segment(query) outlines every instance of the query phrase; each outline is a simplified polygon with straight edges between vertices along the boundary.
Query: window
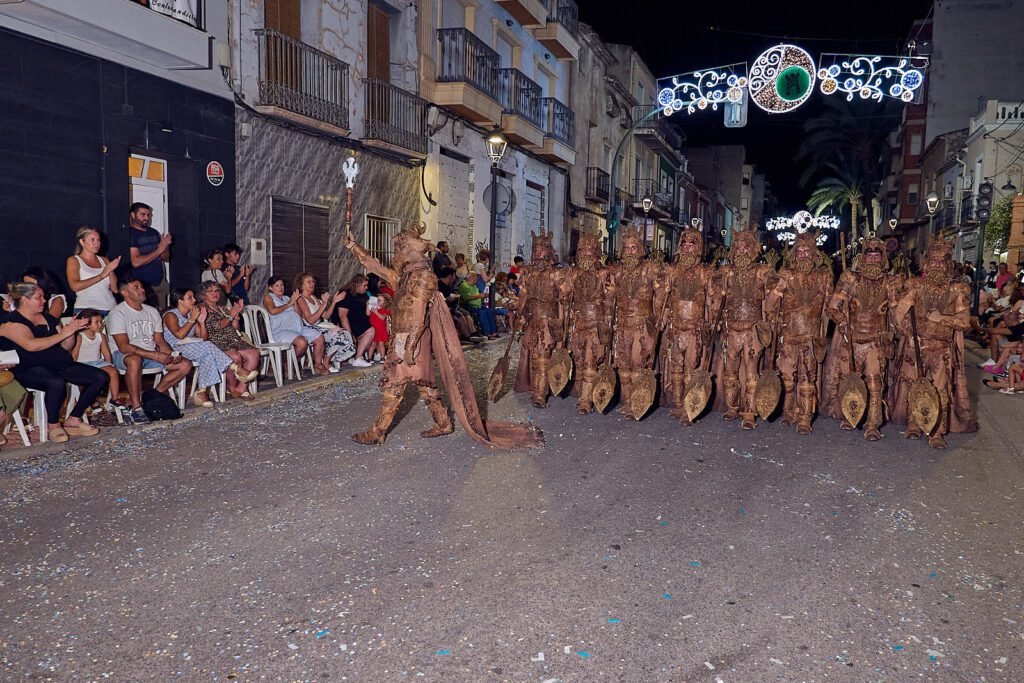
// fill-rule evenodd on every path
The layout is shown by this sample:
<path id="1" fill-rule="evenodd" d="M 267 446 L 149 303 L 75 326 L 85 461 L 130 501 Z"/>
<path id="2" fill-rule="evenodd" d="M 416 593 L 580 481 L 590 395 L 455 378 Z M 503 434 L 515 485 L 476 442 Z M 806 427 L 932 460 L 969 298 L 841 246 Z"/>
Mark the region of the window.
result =
<path id="1" fill-rule="evenodd" d="M 910 142 L 910 149 L 909 154 L 915 156 L 920 155 L 922 150 L 922 135 L 918 133 L 914 133 L 911 137 Z"/>
<path id="2" fill-rule="evenodd" d="M 367 46 L 366 50 L 367 72 L 367 78 L 388 82 L 391 80 L 390 65 L 390 30 L 391 16 L 385 9 L 373 3 L 369 3 L 367 14 Z"/>
<path id="3" fill-rule="evenodd" d="M 329 209 L 322 207 L 276 198 L 271 199 L 271 268 L 274 274 L 284 277 L 287 282 L 301 272 L 312 272 L 319 285 L 327 285 L 329 281 Z"/>
<path id="4" fill-rule="evenodd" d="M 301 39 L 301 25 L 300 0 L 265 0 L 264 11 L 264 21 L 266 29 L 273 29 L 296 39 Z"/>
<path id="5" fill-rule="evenodd" d="M 908 205 L 915 206 L 919 203 L 919 185 L 916 183 L 912 183 L 907 185 L 907 193 L 906 197 Z"/>
<path id="6" fill-rule="evenodd" d="M 646 103 L 645 96 L 645 90 L 643 82 L 638 82 L 637 87 L 637 93 L 636 97 L 638 103 L 642 105 Z"/>
<path id="7" fill-rule="evenodd" d="M 365 223 L 366 247 L 368 252 L 385 266 L 390 268 L 393 258 L 393 246 L 392 239 L 399 231 L 399 224 L 397 220 L 384 217 L 365 215 Z"/>

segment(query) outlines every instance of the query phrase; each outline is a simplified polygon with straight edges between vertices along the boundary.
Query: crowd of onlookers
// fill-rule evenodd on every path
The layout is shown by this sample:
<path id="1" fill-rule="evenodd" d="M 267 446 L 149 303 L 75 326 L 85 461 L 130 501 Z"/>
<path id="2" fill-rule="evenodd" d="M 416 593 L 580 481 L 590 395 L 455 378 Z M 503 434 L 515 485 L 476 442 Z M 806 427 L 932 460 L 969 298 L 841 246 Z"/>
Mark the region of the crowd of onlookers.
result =
<path id="1" fill-rule="evenodd" d="M 1024 392 L 1024 366 L 1020 360 L 1024 349 L 1024 263 L 1019 263 L 1016 274 L 1010 271 L 1007 264 L 991 262 L 986 272 L 985 285 L 980 294 L 979 315 L 972 319 L 972 333 L 979 343 L 987 347 L 990 357 L 978 366 L 993 377 L 983 380 L 986 386 L 1006 394 Z"/>
<path id="2" fill-rule="evenodd" d="M 127 423 L 147 423 L 147 394 L 172 395 L 180 406 L 188 379 L 192 378 L 189 398 L 196 407 L 213 407 L 215 399 L 253 400 L 259 376 L 267 369 L 269 345 L 293 354 L 295 370 L 324 375 L 340 371 L 344 365 L 362 368 L 385 362 L 394 289 L 375 275 L 356 274 L 340 291 L 319 291 L 315 275 L 304 271 L 290 280 L 275 274 L 253 286 L 254 267 L 242 264 L 242 249 L 235 243 L 208 250 L 201 265 L 198 284 L 191 288 L 171 288 L 165 273 L 173 238 L 152 228 L 152 208 L 137 202 L 129 210 L 129 262 L 102 256 L 103 234 L 85 225 L 74 236 L 74 252 L 66 261 L 67 296 L 54 275 L 39 267 L 27 267 L 19 280 L 6 286 L 0 315 L 0 447 L 6 443 L 4 431 L 16 411 L 27 420 L 26 395 L 31 393 L 31 415 L 45 418 L 46 439 L 58 442 L 99 432 L 90 417 L 108 411 Z M 494 271 L 488 251 L 480 251 L 472 268 L 461 253 L 451 260 L 445 242 L 439 244 L 432 266 L 463 341 L 477 343 L 507 329 L 518 303 L 520 256 L 508 273 Z M 143 382 L 151 375 L 154 387 L 144 392 Z M 496 306 L 488 305 L 493 287 Z"/>

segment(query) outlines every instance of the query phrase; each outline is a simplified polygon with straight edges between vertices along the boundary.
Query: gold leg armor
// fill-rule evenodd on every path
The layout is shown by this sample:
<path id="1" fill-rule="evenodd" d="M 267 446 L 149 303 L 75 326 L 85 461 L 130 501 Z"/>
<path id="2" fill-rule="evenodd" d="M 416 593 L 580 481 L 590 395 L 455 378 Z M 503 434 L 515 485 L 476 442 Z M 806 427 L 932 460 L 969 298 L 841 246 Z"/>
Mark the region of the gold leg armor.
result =
<path id="1" fill-rule="evenodd" d="M 679 420 L 681 424 L 687 425 L 691 424 L 684 405 L 686 385 L 686 373 L 677 371 L 671 372 L 672 392 L 672 402 L 674 407 L 670 412 L 670 416 Z M 682 358 L 679 362 L 683 362 Z"/>
<path id="2" fill-rule="evenodd" d="M 796 411 L 797 409 L 797 394 L 795 384 L 784 377 L 783 382 L 784 402 L 782 418 L 780 422 L 784 425 L 791 425 L 797 423 Z"/>
<path id="3" fill-rule="evenodd" d="M 730 421 L 736 420 L 739 416 L 739 379 L 737 375 L 724 375 L 723 380 L 724 398 L 727 409 L 723 415 L 723 419 Z"/>
<path id="4" fill-rule="evenodd" d="M 881 377 L 869 376 L 866 382 L 868 393 L 868 407 L 867 416 L 864 427 L 864 438 L 869 441 L 876 441 L 882 438 L 880 428 L 883 422 L 883 383 Z"/>
<path id="5" fill-rule="evenodd" d="M 388 430 L 399 408 L 407 382 L 402 382 L 396 385 L 385 387 L 383 394 L 380 412 L 369 430 L 364 432 L 352 435 L 353 440 L 362 444 L 383 444 Z"/>
<path id="6" fill-rule="evenodd" d="M 549 355 L 545 353 L 542 357 L 539 353 L 536 356 L 531 368 L 532 372 L 532 390 L 531 401 L 534 406 L 540 408 L 545 408 L 549 391 L 548 374 Z"/>
<path id="7" fill-rule="evenodd" d="M 454 430 L 453 424 L 446 407 L 441 400 L 439 390 L 433 387 L 418 387 L 420 396 L 426 405 L 434 420 L 435 426 L 427 431 L 421 432 L 421 436 L 425 438 L 431 438 L 452 433 Z"/>
<path id="8" fill-rule="evenodd" d="M 754 405 L 754 399 L 757 383 L 756 378 L 752 381 L 748 380 L 745 384 L 745 392 L 743 396 L 743 405 L 744 411 L 740 413 L 741 425 L 743 429 L 754 429 L 756 426 L 756 411 Z"/>
<path id="9" fill-rule="evenodd" d="M 580 392 L 577 404 L 577 410 L 578 414 L 589 414 L 593 409 L 593 399 L 592 401 L 593 388 L 597 373 L 596 369 L 586 369 L 581 372 L 581 379 Z"/>
<path id="10" fill-rule="evenodd" d="M 813 384 L 805 383 L 800 383 L 797 389 L 798 396 L 797 433 L 802 435 L 806 435 L 812 432 L 812 423 L 815 410 L 816 398 L 816 388 Z"/>
<path id="11" fill-rule="evenodd" d="M 630 408 L 630 400 L 632 393 L 632 387 L 633 373 L 628 371 L 619 371 L 620 389 L 620 401 L 621 405 L 618 409 L 619 413 L 628 417 L 632 417 L 632 412 Z"/>
<path id="12" fill-rule="evenodd" d="M 944 437 L 948 429 L 948 413 L 950 409 L 950 401 L 948 392 L 942 392 L 940 395 L 940 405 L 939 422 L 933 434 L 928 440 L 929 445 L 934 448 L 943 449 L 947 447 Z"/>

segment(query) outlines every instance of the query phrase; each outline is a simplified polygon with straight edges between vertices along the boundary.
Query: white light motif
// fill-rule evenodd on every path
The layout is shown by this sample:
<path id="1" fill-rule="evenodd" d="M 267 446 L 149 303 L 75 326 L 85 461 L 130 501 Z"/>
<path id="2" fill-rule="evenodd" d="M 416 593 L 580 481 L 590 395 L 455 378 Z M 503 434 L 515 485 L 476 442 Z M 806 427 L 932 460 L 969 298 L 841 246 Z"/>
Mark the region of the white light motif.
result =
<path id="1" fill-rule="evenodd" d="M 765 50 L 756 60 L 750 72 L 749 87 L 751 100 L 767 113 L 785 113 L 798 107 L 806 101 L 813 90 L 816 71 L 814 61 L 806 51 L 795 45 L 782 44 Z"/>
<path id="2" fill-rule="evenodd" d="M 822 54 L 821 63 L 832 62 L 829 67 L 822 66 L 818 72 L 821 92 L 826 95 L 844 93 L 849 102 L 857 96 L 865 100 L 881 101 L 884 95 L 906 102 L 912 102 L 924 81 L 923 70 L 927 68 L 928 60 L 922 57 L 895 57 Z"/>
<path id="3" fill-rule="evenodd" d="M 775 237 L 781 242 L 791 244 L 795 241 L 797 234 L 802 234 L 812 230 L 821 231 L 816 238 L 816 242 L 819 247 L 824 244 L 828 236 L 825 231 L 838 229 L 840 225 L 840 218 L 833 216 L 814 216 L 806 211 L 799 211 L 791 217 L 779 217 L 770 219 L 766 222 L 765 226 L 768 231 L 776 233 Z"/>
<path id="4" fill-rule="evenodd" d="M 346 188 L 351 190 L 354 186 L 354 182 L 359 170 L 359 166 L 354 157 L 349 157 L 342 166 L 342 172 L 346 181 Z"/>
<path id="5" fill-rule="evenodd" d="M 738 63 L 730 65 L 701 70 L 678 75 L 660 82 L 669 81 L 658 93 L 658 104 L 666 117 L 685 109 L 688 114 L 708 109 L 717 110 L 720 103 L 729 102 L 735 103 L 742 100 L 742 91 L 748 84 L 746 63 Z"/>

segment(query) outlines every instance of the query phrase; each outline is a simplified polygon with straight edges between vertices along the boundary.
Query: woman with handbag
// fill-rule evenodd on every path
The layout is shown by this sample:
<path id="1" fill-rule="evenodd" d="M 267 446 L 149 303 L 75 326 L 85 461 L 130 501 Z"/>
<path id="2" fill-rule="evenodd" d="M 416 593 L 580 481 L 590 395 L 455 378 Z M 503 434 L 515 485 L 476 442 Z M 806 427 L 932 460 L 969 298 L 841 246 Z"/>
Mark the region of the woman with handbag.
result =
<path id="1" fill-rule="evenodd" d="M 207 312 L 206 325 L 207 339 L 225 353 L 247 374 L 259 370 L 260 351 L 241 335 L 239 319 L 244 308 L 244 303 L 238 299 L 229 309 L 222 306 L 224 294 L 219 284 L 213 281 L 201 282 L 197 288 L 200 302 Z M 242 383 L 232 388 L 233 378 L 228 375 L 229 387 L 228 391 L 233 397 L 251 401 L 254 398 Z"/>

